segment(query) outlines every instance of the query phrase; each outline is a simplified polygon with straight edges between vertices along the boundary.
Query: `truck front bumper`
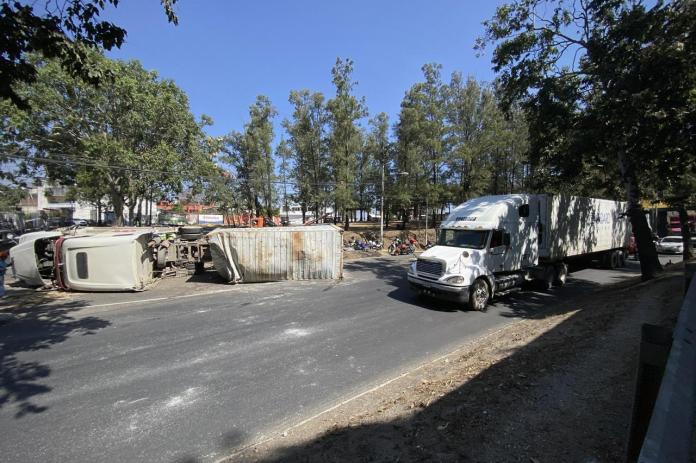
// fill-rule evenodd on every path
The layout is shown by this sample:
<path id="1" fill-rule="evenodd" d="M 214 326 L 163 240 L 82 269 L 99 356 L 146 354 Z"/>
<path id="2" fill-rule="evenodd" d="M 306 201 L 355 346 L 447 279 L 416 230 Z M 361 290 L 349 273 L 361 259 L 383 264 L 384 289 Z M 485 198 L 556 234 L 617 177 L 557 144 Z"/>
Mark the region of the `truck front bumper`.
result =
<path id="1" fill-rule="evenodd" d="M 459 286 L 449 285 L 420 277 L 409 272 L 407 276 L 411 290 L 420 294 L 431 296 L 442 299 L 463 303 L 467 303 L 469 299 L 469 286 Z"/>

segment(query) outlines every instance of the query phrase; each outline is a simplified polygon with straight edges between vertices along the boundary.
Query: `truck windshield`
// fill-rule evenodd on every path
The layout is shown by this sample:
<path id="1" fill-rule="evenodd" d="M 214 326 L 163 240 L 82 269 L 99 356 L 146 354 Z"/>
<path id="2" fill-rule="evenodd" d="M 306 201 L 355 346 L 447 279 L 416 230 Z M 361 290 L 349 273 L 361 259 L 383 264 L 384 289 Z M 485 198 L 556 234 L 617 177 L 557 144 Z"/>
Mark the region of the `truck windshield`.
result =
<path id="1" fill-rule="evenodd" d="M 438 245 L 445 246 L 479 249 L 483 249 L 485 247 L 487 240 L 489 231 L 477 230 L 467 230 L 445 229 L 441 229 L 437 243 Z"/>

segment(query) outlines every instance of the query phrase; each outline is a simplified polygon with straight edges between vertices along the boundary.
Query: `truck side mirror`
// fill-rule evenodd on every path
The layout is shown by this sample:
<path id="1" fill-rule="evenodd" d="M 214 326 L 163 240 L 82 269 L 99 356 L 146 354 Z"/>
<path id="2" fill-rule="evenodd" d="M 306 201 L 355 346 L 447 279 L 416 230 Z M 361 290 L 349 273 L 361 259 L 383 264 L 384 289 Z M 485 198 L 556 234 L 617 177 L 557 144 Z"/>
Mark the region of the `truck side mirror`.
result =
<path id="1" fill-rule="evenodd" d="M 524 218 L 529 217 L 530 211 L 529 204 L 522 204 L 524 205 L 520 205 L 518 209 L 519 217 Z"/>
<path id="2" fill-rule="evenodd" d="M 504 233 L 503 239 L 503 243 L 506 247 L 510 247 L 511 242 L 511 238 L 510 233 Z"/>

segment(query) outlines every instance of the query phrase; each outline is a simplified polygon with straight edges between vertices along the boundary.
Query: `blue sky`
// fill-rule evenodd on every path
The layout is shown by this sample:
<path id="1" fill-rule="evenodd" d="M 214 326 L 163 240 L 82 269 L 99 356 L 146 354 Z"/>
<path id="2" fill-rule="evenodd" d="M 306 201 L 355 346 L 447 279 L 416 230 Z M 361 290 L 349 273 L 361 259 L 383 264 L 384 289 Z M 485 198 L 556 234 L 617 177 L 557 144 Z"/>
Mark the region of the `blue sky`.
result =
<path id="1" fill-rule="evenodd" d="M 122 0 L 118 8 L 107 11 L 105 17 L 128 30 L 126 42 L 121 49 L 108 53 L 113 58 L 140 60 L 146 68 L 157 71 L 163 77 L 172 79 L 188 94 L 192 111 L 197 115 L 208 114 L 216 123 L 207 131 L 212 135 L 221 135 L 233 130 L 241 130 L 248 117 L 248 108 L 259 93 L 269 96 L 279 113 L 276 122 L 276 139 L 281 135 L 280 120 L 291 115 L 291 108 L 287 101 L 290 90 L 304 88 L 323 92 L 328 98 L 334 95 L 329 73 L 337 57 L 352 58 L 355 64 L 356 95 L 365 97 L 371 116 L 384 110 L 394 124 L 405 91 L 422 77 L 420 66 L 433 61 L 443 65 L 443 78 L 448 79 L 451 72 L 458 71 L 484 81 L 492 81 L 490 54 L 477 58 L 473 49 L 474 41 L 483 31 L 482 22 L 493 15 L 497 1 L 440 0 L 422 1 L 403 0 L 367 1 L 271 0 L 247 2 L 230 0 L 181 0 L 176 4 L 179 26 L 169 24 L 158 0 Z"/>

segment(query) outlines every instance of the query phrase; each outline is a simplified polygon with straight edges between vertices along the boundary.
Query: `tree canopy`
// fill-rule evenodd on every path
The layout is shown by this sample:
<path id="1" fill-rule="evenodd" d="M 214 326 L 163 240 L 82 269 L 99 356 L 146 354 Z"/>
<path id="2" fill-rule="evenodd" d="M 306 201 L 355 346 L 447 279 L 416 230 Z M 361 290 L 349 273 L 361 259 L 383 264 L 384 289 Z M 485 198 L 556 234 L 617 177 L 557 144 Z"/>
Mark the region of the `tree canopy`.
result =
<path id="1" fill-rule="evenodd" d="M 520 102 L 529 121 L 531 167 L 537 188 L 544 186 L 573 193 L 611 195 L 623 190 L 628 204 L 628 211 L 638 242 L 644 278 L 650 278 L 660 267 L 640 200 L 661 183 L 678 184 L 681 177 L 694 175 L 694 159 L 696 60 L 695 36 L 696 4 L 692 1 L 654 2 L 608 0 L 586 1 L 517 0 L 499 7 L 494 18 L 486 23 L 486 34 L 478 45 L 494 44 L 493 65 L 499 75 L 501 94 L 508 105 Z"/>
<path id="2" fill-rule="evenodd" d="M 135 208 L 146 199 L 161 199 L 181 193 L 185 187 L 195 187 L 204 175 L 210 175 L 213 167 L 211 145 L 201 128 L 210 120 L 196 121 L 189 109 L 187 97 L 172 81 L 160 79 L 155 72 L 146 71 L 138 62 L 111 61 L 97 54 L 90 58 L 101 67 L 113 73 L 114 79 L 96 87 L 70 75 L 57 60 L 35 60 L 38 71 L 36 83 L 18 86 L 18 94 L 33 106 L 31 115 L 6 104 L 3 116 L 4 135 L 2 139 L 3 151 L 18 164 L 20 171 L 63 184 L 74 186 L 74 195 L 83 201 L 96 202 L 107 197 L 119 224 L 126 207 L 132 221 Z"/>
<path id="3" fill-rule="evenodd" d="M 99 15 L 107 5 L 118 6 L 118 0 L 61 0 L 27 3 L 9 0 L 1 0 L 0 5 L 0 99 L 10 99 L 14 105 L 23 109 L 30 109 L 27 100 L 22 97 L 15 88 L 17 84 L 34 82 L 37 78 L 37 67 L 29 57 L 37 53 L 48 59 L 55 59 L 71 77 L 76 77 L 95 85 L 101 82 L 104 77 L 113 78 L 112 69 L 106 69 L 94 60 L 90 50 L 119 48 L 123 43 L 127 33 L 124 29 L 108 21 L 100 20 Z M 160 0 L 169 21 L 177 25 L 178 20 L 173 8 L 177 0 Z"/>

